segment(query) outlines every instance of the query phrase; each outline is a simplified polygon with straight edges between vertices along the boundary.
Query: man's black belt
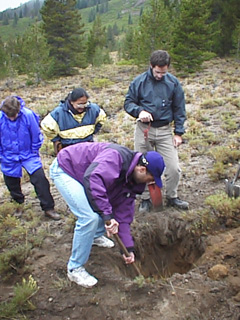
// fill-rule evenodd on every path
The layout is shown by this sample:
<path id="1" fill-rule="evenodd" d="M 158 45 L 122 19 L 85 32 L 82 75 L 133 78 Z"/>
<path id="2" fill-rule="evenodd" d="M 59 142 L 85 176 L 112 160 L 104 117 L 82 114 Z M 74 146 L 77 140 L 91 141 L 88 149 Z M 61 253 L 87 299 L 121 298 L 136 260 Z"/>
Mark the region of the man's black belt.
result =
<path id="1" fill-rule="evenodd" d="M 151 127 L 152 127 L 156 128 L 165 126 L 169 124 L 169 121 L 153 120 L 155 121 L 151 121 Z M 144 122 L 144 124 L 149 125 L 149 122 Z"/>

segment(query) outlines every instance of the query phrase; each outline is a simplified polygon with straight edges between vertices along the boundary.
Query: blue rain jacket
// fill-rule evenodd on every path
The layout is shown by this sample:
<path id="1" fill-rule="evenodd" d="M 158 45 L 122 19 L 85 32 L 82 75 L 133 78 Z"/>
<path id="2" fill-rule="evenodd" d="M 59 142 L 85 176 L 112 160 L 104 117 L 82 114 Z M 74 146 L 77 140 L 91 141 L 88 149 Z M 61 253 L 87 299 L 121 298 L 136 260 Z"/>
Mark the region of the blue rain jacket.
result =
<path id="1" fill-rule="evenodd" d="M 0 154 L 1 170 L 5 175 L 13 177 L 22 177 L 22 168 L 23 166 L 30 175 L 43 166 L 39 155 L 39 150 L 43 142 L 43 136 L 40 130 L 38 116 L 31 110 L 25 107 L 25 102 L 20 97 L 16 96 L 19 101 L 21 106 L 20 111 L 17 117 L 14 121 L 10 120 L 3 111 L 0 111 Z"/>

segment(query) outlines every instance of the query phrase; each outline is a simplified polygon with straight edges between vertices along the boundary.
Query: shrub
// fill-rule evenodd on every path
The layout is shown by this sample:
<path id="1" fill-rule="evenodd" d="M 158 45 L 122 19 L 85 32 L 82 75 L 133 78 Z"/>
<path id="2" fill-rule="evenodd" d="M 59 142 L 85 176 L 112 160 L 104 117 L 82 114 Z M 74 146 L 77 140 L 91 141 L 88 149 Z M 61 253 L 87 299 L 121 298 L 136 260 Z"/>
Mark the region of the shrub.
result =
<path id="1" fill-rule="evenodd" d="M 23 279 L 21 284 L 17 284 L 14 288 L 14 296 L 11 301 L 7 302 L 2 302 L 0 305 L 0 309 L 1 319 L 10 319 L 14 320 L 21 319 L 17 316 L 21 316 L 22 312 L 25 311 L 29 310 L 33 310 L 36 308 L 35 307 L 30 300 L 33 295 L 37 293 L 38 289 L 39 289 L 36 282 L 30 274 L 28 280 Z"/>
<path id="2" fill-rule="evenodd" d="M 224 193 L 217 193 L 219 194 L 212 195 L 206 198 L 205 203 L 210 206 L 216 215 L 219 216 L 227 218 L 235 216 L 239 214 L 240 214 L 240 198 L 230 198 Z"/>

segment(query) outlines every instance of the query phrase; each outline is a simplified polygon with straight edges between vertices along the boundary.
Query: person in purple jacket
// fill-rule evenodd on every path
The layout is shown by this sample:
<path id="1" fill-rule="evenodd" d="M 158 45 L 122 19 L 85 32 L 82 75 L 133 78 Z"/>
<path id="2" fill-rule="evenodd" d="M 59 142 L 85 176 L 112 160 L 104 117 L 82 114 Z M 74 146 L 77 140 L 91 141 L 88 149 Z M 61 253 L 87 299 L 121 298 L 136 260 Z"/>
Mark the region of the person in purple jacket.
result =
<path id="1" fill-rule="evenodd" d="M 74 233 L 72 247 L 72 252 L 67 267 L 69 279 L 84 287 L 92 287 L 97 283 L 97 279 L 89 274 L 84 267 L 89 258 L 92 245 L 110 248 L 114 246 L 113 241 L 104 236 L 106 230 L 108 236 L 118 233 L 122 241 L 130 253 L 129 257 L 123 255 L 126 265 L 135 262 L 134 247 L 134 242 L 130 230 L 130 225 L 133 220 L 136 194 L 141 194 L 144 190 L 147 183 L 155 182 L 159 187 L 162 187 L 161 176 L 165 167 L 162 156 L 158 153 L 154 151 L 150 151 L 145 154 L 133 151 L 117 144 L 100 142 L 83 142 L 65 148 L 60 151 L 50 167 L 50 176 L 72 212 L 77 218 Z"/>
<path id="2" fill-rule="evenodd" d="M 25 103 L 19 96 L 9 96 L 1 103 L 0 110 L 0 156 L 1 170 L 3 174 L 4 181 L 8 189 L 13 200 L 19 204 L 24 203 L 24 196 L 21 189 L 22 168 L 25 169 L 30 177 L 30 181 L 33 186 L 40 201 L 41 208 L 45 212 L 45 216 L 58 221 L 61 217 L 54 209 L 54 201 L 50 191 L 50 186 L 42 167 L 41 159 L 39 155 L 39 150 L 43 142 L 43 136 L 40 130 L 38 116 L 31 110 L 25 107 Z"/>

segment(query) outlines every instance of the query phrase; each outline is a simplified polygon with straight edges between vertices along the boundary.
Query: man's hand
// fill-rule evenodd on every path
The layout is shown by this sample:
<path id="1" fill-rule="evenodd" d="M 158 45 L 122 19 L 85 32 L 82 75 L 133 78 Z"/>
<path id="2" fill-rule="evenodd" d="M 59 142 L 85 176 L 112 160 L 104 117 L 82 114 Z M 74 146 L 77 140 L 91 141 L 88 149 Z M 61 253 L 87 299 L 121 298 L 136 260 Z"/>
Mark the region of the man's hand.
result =
<path id="1" fill-rule="evenodd" d="M 140 112 L 139 117 L 138 119 L 142 122 L 148 122 L 153 121 L 153 117 L 152 117 L 151 113 L 148 112 L 143 110 L 143 111 Z"/>
<path id="2" fill-rule="evenodd" d="M 112 219 L 110 220 L 105 223 L 105 227 L 107 232 L 107 236 L 110 237 L 112 236 L 110 235 L 116 234 L 118 233 L 118 229 L 119 223 L 114 219 Z"/>
<path id="3" fill-rule="evenodd" d="M 174 147 L 177 147 L 182 144 L 182 137 L 178 135 L 174 135 L 173 140 Z"/>
<path id="4" fill-rule="evenodd" d="M 123 258 L 126 264 L 130 264 L 134 262 L 135 260 L 135 256 L 133 252 L 131 252 L 130 251 L 129 256 L 128 258 L 125 254 L 123 254 Z"/>

